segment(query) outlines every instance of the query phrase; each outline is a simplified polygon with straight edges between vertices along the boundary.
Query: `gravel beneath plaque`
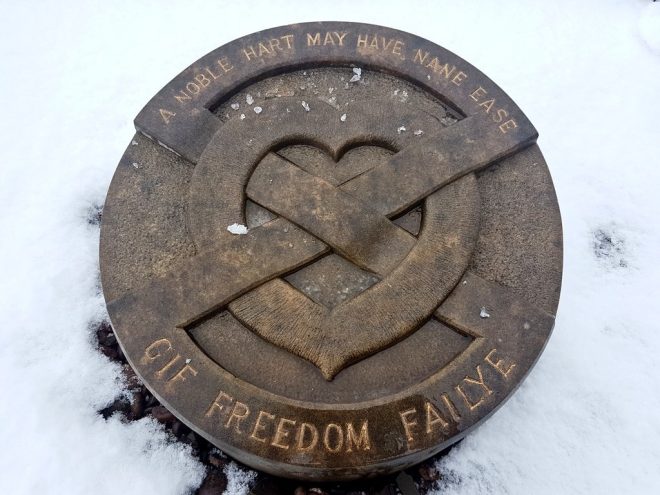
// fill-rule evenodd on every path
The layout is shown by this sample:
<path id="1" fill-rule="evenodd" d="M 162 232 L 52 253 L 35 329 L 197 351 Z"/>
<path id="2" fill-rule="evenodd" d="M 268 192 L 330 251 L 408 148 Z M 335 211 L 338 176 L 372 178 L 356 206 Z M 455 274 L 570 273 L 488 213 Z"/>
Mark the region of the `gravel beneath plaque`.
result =
<path id="1" fill-rule="evenodd" d="M 194 455 L 206 468 L 205 478 L 194 494 L 201 495 L 212 495 L 246 493 L 260 495 L 424 495 L 438 488 L 442 476 L 434 464 L 448 452 L 444 451 L 430 459 L 397 475 L 360 482 L 320 484 L 304 483 L 255 472 L 229 457 L 182 423 L 150 393 L 128 363 L 116 339 L 109 323 L 105 321 L 98 324 L 94 330 L 98 351 L 120 365 L 126 392 L 109 405 L 97 412 L 106 419 L 118 414 L 122 421 L 130 422 L 149 417 L 161 424 L 170 435 L 173 442 L 178 442 L 191 448 Z M 95 212 L 94 217 L 100 218 L 100 212 Z"/>

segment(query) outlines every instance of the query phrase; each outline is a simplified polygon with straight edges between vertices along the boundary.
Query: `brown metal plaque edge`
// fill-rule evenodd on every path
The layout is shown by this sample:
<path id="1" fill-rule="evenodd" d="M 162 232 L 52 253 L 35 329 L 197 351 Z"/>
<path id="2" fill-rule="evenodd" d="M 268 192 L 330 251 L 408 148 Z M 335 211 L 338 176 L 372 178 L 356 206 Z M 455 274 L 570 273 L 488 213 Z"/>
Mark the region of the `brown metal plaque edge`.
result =
<path id="1" fill-rule="evenodd" d="M 519 385 L 541 354 L 554 324 L 553 315 L 530 304 L 515 293 L 467 271 L 435 314 L 438 319 L 475 338 L 463 355 L 429 379 L 404 392 L 382 399 L 353 404 L 324 404 L 295 401 L 261 390 L 232 376 L 203 354 L 179 326 L 175 315 L 161 302 L 169 299 L 151 290 L 135 291 L 107 301 L 111 321 L 128 360 L 153 393 L 187 425 L 237 459 L 256 468 L 283 476 L 327 480 L 379 475 L 410 466 L 456 442 L 495 411 Z M 321 22 L 278 27 L 240 38 L 206 55 L 178 75 L 149 102 L 135 120 L 137 130 L 196 165 L 221 124 L 210 111 L 241 88 L 262 77 L 299 68 L 331 65 L 370 68 L 404 78 L 445 102 L 462 115 L 482 121 L 483 139 L 495 143 L 504 142 L 511 153 L 532 144 L 537 135 L 532 125 L 510 98 L 481 72 L 447 50 L 414 35 L 378 26 L 351 23 Z M 335 424 L 346 436 L 348 425 L 354 427 L 354 446 L 360 445 L 360 425 L 369 424 L 370 447 L 336 455 L 331 451 L 318 455 L 267 444 L 253 438 L 255 418 L 262 412 L 275 418 L 274 424 L 318 425 L 320 432 Z M 274 39 L 287 48 L 271 56 L 257 56 L 260 43 L 268 44 Z M 315 45 L 316 34 L 343 33 L 342 44 Z M 497 121 L 482 106 L 486 94 L 507 114 Z M 245 406 L 250 412 L 250 428 L 242 429 L 231 422 L 232 412 L 239 416 Z M 368 40 L 376 37 L 395 40 L 388 50 L 371 48 Z M 482 306 L 500 309 L 484 319 L 473 307 L 475 300 Z M 101 255 L 102 276 L 106 269 L 102 230 Z M 143 312 L 145 301 L 159 311 L 150 315 Z M 191 82 L 200 90 L 194 94 L 186 88 Z M 367 38 L 367 45 L 362 47 L 358 40 Z M 456 68 L 449 75 L 446 66 Z"/>

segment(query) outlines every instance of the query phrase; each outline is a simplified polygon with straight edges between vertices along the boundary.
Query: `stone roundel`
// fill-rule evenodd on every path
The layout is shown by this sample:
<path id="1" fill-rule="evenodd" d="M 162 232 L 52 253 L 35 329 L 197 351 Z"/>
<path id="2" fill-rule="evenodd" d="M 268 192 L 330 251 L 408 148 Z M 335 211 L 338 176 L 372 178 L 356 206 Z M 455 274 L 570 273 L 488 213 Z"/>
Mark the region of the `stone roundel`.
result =
<path id="1" fill-rule="evenodd" d="M 202 57 L 163 88 L 136 117 L 137 133 L 119 163 L 105 203 L 101 236 L 101 274 L 110 320 L 127 359 L 152 392 L 187 425 L 229 454 L 255 468 L 296 479 L 337 480 L 380 475 L 410 466 L 458 441 L 509 397 L 537 360 L 552 330 L 561 282 L 561 222 L 550 175 L 536 142 L 536 131 L 514 102 L 483 74 L 456 55 L 413 35 L 382 27 L 349 23 L 308 23 L 275 28 L 238 39 Z M 239 236 L 227 230 L 234 223 L 249 225 L 247 233 Z"/>

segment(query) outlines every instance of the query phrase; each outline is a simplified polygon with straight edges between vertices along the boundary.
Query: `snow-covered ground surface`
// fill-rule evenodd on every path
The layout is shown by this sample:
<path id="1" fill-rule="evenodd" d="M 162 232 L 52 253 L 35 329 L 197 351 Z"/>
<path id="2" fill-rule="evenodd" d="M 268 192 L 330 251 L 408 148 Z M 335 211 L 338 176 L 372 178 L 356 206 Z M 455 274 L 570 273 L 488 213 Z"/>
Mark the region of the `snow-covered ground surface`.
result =
<path id="1" fill-rule="evenodd" d="M 118 368 L 95 350 L 90 322 L 105 317 L 97 282 L 98 228 L 88 223 L 89 213 L 102 204 L 112 173 L 133 132 L 132 119 L 149 97 L 191 62 L 212 49 L 242 35 L 276 25 L 315 20 L 352 20 L 386 25 L 416 33 L 450 49 L 480 68 L 509 93 L 540 130 L 540 143 L 553 175 L 563 215 L 565 240 L 565 279 L 555 332 L 537 367 L 512 400 L 441 462 L 441 469 L 452 474 L 442 493 L 641 493 L 660 493 L 660 262 L 660 4 L 645 0 L 498 2 L 347 1 L 213 2 L 188 1 L 166 6 L 166 2 L 0 2 L 0 233 L 0 494 L 70 493 L 183 494 L 195 488 L 202 479 L 203 469 L 186 448 L 171 443 L 158 425 L 146 420 L 128 424 L 95 413 L 122 392 Z M 232 471 L 230 492 L 246 491 L 241 476 Z"/>

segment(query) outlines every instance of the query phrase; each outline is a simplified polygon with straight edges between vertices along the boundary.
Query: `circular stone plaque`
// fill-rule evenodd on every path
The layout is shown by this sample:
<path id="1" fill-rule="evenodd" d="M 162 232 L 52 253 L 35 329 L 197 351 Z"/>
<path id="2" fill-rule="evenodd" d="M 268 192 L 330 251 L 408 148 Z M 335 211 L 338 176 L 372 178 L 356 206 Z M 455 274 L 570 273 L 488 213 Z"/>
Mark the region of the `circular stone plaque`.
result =
<path id="1" fill-rule="evenodd" d="M 378 475 L 406 468 L 455 443 L 511 396 L 537 360 L 551 332 L 560 291 L 562 256 L 561 220 L 551 178 L 536 141 L 537 132 L 515 103 L 484 74 L 446 49 L 410 34 L 374 25 L 327 22 L 278 27 L 233 41 L 194 62 L 153 97 L 135 120 L 137 132 L 117 167 L 104 208 L 100 251 L 103 288 L 112 325 L 127 358 L 152 392 L 189 427 L 243 463 L 277 475 L 314 480 L 337 480 Z"/>

